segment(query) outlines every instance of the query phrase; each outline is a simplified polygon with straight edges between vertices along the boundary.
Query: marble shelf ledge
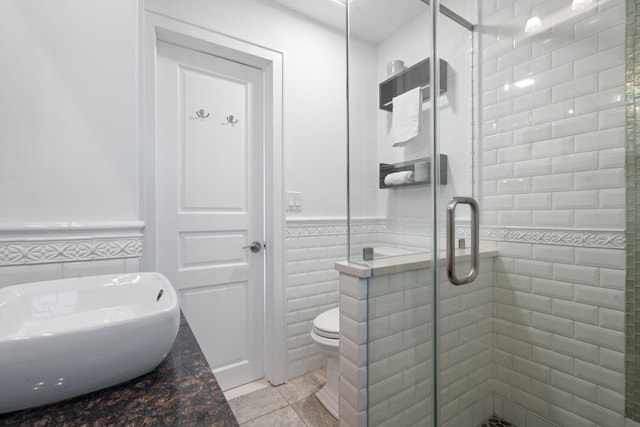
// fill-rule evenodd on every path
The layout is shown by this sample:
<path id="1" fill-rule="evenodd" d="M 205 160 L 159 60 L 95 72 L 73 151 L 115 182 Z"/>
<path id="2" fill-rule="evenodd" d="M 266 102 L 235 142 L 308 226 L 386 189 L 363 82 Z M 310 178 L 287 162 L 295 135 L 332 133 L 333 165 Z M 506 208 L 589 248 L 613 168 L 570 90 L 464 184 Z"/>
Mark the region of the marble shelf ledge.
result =
<path id="1" fill-rule="evenodd" d="M 363 279 L 375 276 L 380 276 L 409 271 L 423 269 L 427 269 L 432 267 L 432 259 L 430 251 L 412 254 L 380 258 L 369 261 L 361 261 L 355 262 L 341 261 L 335 263 L 335 269 L 342 273 Z M 471 260 L 471 249 L 456 249 L 456 262 L 459 263 Z M 490 258 L 498 255 L 498 251 L 494 249 L 489 249 L 480 247 L 480 259 Z M 440 265 L 446 265 L 446 252 L 442 251 L 438 259 Z"/>

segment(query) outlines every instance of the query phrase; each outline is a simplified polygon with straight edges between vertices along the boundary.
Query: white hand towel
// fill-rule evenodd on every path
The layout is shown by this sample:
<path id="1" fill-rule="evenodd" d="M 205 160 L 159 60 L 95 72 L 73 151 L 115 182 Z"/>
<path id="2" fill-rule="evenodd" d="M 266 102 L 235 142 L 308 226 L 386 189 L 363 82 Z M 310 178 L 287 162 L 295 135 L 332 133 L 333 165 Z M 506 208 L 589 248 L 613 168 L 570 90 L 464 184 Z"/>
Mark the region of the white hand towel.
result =
<path id="1" fill-rule="evenodd" d="M 384 180 L 384 184 L 389 186 L 396 185 L 400 185 L 405 184 L 414 183 L 414 171 L 401 171 L 399 172 L 391 173 L 385 176 Z"/>
<path id="2" fill-rule="evenodd" d="M 393 106 L 391 136 L 391 142 L 394 147 L 400 147 L 405 145 L 419 134 L 421 110 L 422 103 L 421 96 L 421 88 L 417 87 L 400 95 L 393 98 Z"/>

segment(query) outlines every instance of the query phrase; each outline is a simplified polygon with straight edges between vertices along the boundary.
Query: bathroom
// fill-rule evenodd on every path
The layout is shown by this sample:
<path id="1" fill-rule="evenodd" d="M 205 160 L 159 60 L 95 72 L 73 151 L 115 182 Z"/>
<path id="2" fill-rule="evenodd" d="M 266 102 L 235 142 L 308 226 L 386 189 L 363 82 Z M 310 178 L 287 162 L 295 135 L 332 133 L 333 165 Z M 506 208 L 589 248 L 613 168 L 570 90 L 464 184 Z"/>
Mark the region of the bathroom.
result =
<path id="1" fill-rule="evenodd" d="M 475 197 L 480 207 L 480 269 L 476 282 L 450 289 L 444 268 L 418 268 L 412 277 L 426 277 L 428 319 L 419 327 L 438 328 L 438 341 L 428 329 L 423 348 L 427 391 L 414 397 L 429 411 L 420 425 L 475 426 L 494 413 L 518 426 L 636 426 L 640 416 L 634 384 L 633 253 L 625 255 L 625 244 L 634 248 L 633 145 L 624 142 L 633 136 L 633 81 L 634 52 L 624 50 L 634 37 L 635 2 L 616 0 L 497 0 L 465 1 L 355 0 L 349 3 L 351 32 L 348 58 L 344 2 L 329 0 L 180 0 L 112 1 L 108 2 L 9 0 L 0 4 L 3 72 L 0 81 L 0 286 L 90 275 L 160 271 L 176 283 L 179 279 L 167 266 L 172 253 L 164 244 L 167 227 L 177 222 L 158 211 L 175 170 L 166 169 L 160 128 L 172 111 L 156 110 L 156 62 L 166 42 L 253 66 L 263 72 L 265 110 L 264 223 L 257 234 L 222 239 L 224 244 L 266 243 L 263 300 L 258 300 L 264 330 L 261 378 L 277 386 L 320 371 L 327 364 L 310 335 L 315 317 L 333 307 L 356 307 L 341 323 L 359 327 L 350 344 L 366 355 L 366 306 L 380 303 L 339 284 L 348 274 L 335 265 L 348 259 L 360 267 L 365 246 L 391 253 L 445 251 L 445 206 L 453 196 Z M 447 89 L 437 97 L 436 119 L 431 99 L 423 104 L 421 140 L 396 149 L 387 138 L 393 114 L 378 107 L 378 86 L 389 77 L 387 64 L 399 60 L 408 68 L 432 55 L 435 45 L 438 57 L 446 61 Z M 401 393 L 375 374 L 380 365 L 367 366 L 365 356 L 341 366 L 339 425 L 411 425 L 375 387 Z M 446 185 L 440 180 L 435 198 L 430 185 L 394 189 L 379 188 L 380 166 L 436 157 L 436 153 L 447 155 Z M 222 133 L 242 129 L 242 113 L 195 104 L 186 107 L 189 125 L 215 125 Z M 224 303 L 198 288 L 180 290 L 185 312 L 224 312 Z M 207 319 L 194 315 L 188 319 L 205 353 L 234 334 L 229 321 L 207 336 Z M 473 247 L 471 210 L 459 204 L 456 237 Z M 366 14 L 368 5 L 394 5 L 386 15 Z M 439 4 L 456 15 L 428 13 Z M 484 332 L 465 336 L 470 321 Z M 221 166 L 218 181 L 235 172 Z M 246 249 L 234 256 L 246 261 L 251 253 Z M 470 264 L 464 259 L 458 273 L 464 276 Z M 357 277 L 361 286 L 373 285 L 368 278 Z M 431 44 L 435 20 L 437 45 Z"/>

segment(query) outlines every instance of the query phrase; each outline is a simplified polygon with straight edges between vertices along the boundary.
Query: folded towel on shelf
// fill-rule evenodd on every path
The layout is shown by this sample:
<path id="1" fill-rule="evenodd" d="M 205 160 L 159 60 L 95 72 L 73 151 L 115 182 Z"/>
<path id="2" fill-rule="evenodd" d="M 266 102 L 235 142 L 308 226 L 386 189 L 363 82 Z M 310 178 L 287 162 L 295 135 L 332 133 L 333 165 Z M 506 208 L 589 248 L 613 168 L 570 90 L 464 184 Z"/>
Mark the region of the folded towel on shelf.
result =
<path id="1" fill-rule="evenodd" d="M 407 184 L 414 183 L 414 171 L 401 171 L 397 172 L 391 173 L 385 176 L 384 180 L 384 184 L 389 186 Z"/>
<path id="2" fill-rule="evenodd" d="M 401 147 L 412 141 L 419 134 L 420 126 L 420 120 L 422 109 L 422 91 L 420 86 L 393 98 L 392 126 L 391 129 L 391 142 L 394 147 Z"/>

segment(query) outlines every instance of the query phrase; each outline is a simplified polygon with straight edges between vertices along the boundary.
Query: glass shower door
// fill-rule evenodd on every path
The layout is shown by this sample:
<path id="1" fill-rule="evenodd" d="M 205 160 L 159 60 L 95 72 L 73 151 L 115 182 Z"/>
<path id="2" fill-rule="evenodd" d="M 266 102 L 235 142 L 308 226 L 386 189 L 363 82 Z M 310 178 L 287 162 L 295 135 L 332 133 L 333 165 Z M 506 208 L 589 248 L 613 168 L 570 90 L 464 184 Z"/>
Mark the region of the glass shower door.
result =
<path id="1" fill-rule="evenodd" d="M 369 268 L 373 272 L 367 283 L 367 421 L 370 426 L 435 425 L 434 408 L 433 274 L 427 264 L 432 264 L 433 220 L 431 209 L 434 192 L 432 169 L 433 131 L 431 121 L 431 60 L 430 43 L 432 31 L 430 5 L 419 0 L 354 0 L 349 3 L 349 206 L 350 231 L 349 260 Z"/>
<path id="2" fill-rule="evenodd" d="M 621 0 L 516 0 L 467 2 L 454 0 L 350 0 L 349 7 L 349 260 L 370 269 L 367 281 L 367 418 L 369 426 L 475 426 L 495 415 L 519 426 L 623 426 L 625 422 L 624 310 L 625 146 L 625 2 Z M 474 211 L 465 204 L 456 204 L 453 235 L 447 239 L 447 205 L 455 197 L 476 199 L 480 218 L 479 243 L 473 236 Z M 469 283 L 452 285 L 447 274 L 447 241 L 455 262 L 453 276 L 464 277 L 473 270 L 471 247 L 478 243 L 477 277 Z M 417 119 L 419 133 L 402 140 L 402 133 Z M 407 94 L 417 87 L 417 102 L 405 104 Z"/>
<path id="3" fill-rule="evenodd" d="M 433 27 L 436 34 L 433 57 L 448 64 L 446 76 L 436 75 L 434 80 L 447 87 L 433 103 L 434 141 L 433 156 L 446 156 L 448 160 L 447 181 L 438 183 L 434 188 L 433 211 L 436 222 L 433 228 L 433 244 L 438 255 L 432 271 L 434 287 L 434 339 L 435 417 L 437 426 L 465 426 L 474 427 L 493 414 L 491 398 L 493 339 L 493 259 L 484 251 L 480 255 L 478 193 L 476 183 L 478 177 L 476 144 L 478 136 L 475 125 L 479 118 L 477 107 L 478 58 L 475 20 L 478 7 L 471 2 L 433 1 L 432 7 L 441 13 L 434 14 Z"/>
<path id="4" fill-rule="evenodd" d="M 479 205 L 480 237 L 478 277 L 471 283 L 455 286 L 447 279 L 447 265 L 441 262 L 435 267 L 436 383 L 437 426 L 477 426 L 494 414 L 517 426 L 624 426 L 624 246 L 625 2 L 621 0 L 512 1 L 477 1 L 476 10 L 463 10 L 464 2 L 440 0 L 440 6 L 448 6 L 475 25 L 468 30 L 454 17 L 437 14 L 434 25 L 438 40 L 435 55 L 443 59 L 469 52 L 471 79 L 460 78 L 463 67 L 452 66 L 456 89 L 463 90 L 467 83 L 471 94 L 458 102 L 445 95 L 438 98 L 434 155 L 456 152 L 454 142 L 465 138 L 472 168 L 452 166 L 448 184 L 437 186 L 435 232 L 441 251 L 445 249 L 447 194 L 466 171 L 472 185 L 449 194 L 476 198 Z M 472 241 L 473 212 L 456 209 L 455 239 L 458 276 L 465 276 L 472 268 L 469 251 Z M 454 41 L 456 32 L 469 34 L 472 49 L 462 49 Z M 470 123 L 470 137 L 451 137 L 452 133 Z M 453 119 L 466 109 L 471 109 L 471 121 Z M 466 249 L 457 248 L 463 238 Z"/>
<path id="5" fill-rule="evenodd" d="M 442 426 L 463 419 L 481 419 L 491 414 L 490 393 L 493 306 L 491 282 L 492 259 L 480 261 L 478 277 L 470 284 L 455 287 L 448 282 L 446 273 L 445 208 L 452 198 L 462 201 L 474 196 L 474 98 L 475 66 L 473 25 L 461 15 L 469 12 L 418 0 L 352 0 L 349 5 L 349 259 L 372 270 L 367 286 L 367 421 L 370 426 Z M 471 210 L 461 202 L 455 210 L 456 244 L 461 239 L 471 246 Z M 462 278 L 471 267 L 468 258 L 469 249 L 457 249 L 453 275 Z M 433 43 L 435 32 L 443 36 Z"/>

